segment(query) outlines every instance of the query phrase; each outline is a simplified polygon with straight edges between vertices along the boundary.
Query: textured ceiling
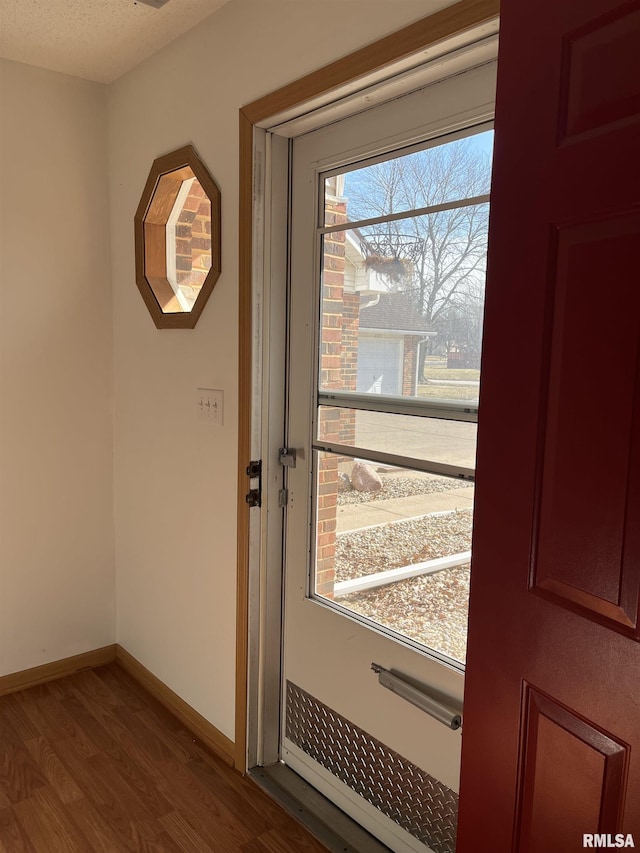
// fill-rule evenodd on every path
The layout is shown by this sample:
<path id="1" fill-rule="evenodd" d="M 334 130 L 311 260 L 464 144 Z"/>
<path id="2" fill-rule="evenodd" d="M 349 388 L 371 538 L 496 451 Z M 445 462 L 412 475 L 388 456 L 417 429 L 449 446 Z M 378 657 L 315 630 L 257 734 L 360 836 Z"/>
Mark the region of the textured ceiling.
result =
<path id="1" fill-rule="evenodd" d="M 0 56 L 25 63 L 104 83 L 112 81 L 198 23 L 229 0 L 170 0 L 159 10 L 134 0 L 0 0 Z"/>

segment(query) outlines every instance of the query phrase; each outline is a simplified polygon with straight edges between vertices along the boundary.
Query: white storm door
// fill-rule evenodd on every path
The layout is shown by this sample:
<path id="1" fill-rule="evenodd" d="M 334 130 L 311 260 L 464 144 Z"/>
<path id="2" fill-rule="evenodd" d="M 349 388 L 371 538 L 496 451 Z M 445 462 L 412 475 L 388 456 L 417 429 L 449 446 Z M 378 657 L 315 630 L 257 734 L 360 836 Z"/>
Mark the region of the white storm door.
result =
<path id="1" fill-rule="evenodd" d="M 479 373 L 477 366 L 449 371 L 446 350 L 479 353 L 488 219 L 495 65 L 491 63 L 295 140 L 293 148 L 292 236 L 287 440 L 296 453 L 295 466 L 288 468 L 285 548 L 283 720 L 281 754 L 284 761 L 394 850 L 454 852 L 461 739 L 455 720 L 462 708 Z M 402 351 L 395 388 L 363 387 L 361 357 L 385 362 L 390 335 L 404 333 L 415 343 L 413 352 Z M 361 316 L 368 324 L 363 351 L 358 348 Z M 418 346 L 426 347 L 422 369 Z"/>

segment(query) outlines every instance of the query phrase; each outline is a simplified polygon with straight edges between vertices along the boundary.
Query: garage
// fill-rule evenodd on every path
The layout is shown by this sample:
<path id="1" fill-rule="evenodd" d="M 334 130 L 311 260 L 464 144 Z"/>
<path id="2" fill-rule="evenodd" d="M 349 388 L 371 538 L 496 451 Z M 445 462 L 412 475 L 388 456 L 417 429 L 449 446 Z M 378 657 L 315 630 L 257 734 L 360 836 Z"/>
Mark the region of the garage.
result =
<path id="1" fill-rule="evenodd" d="M 387 337 L 366 334 L 361 330 L 358 345 L 357 391 L 390 395 L 401 395 L 402 378 L 403 338 L 395 337 Z"/>

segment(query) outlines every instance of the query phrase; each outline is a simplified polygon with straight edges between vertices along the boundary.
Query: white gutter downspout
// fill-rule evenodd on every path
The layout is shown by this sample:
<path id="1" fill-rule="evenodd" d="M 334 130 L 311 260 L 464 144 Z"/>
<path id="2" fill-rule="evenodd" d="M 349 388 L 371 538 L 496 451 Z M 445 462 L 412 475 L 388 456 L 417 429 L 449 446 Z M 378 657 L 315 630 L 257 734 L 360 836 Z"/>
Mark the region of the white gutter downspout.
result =
<path id="1" fill-rule="evenodd" d="M 418 397 L 418 371 L 420 360 L 420 354 L 421 346 L 430 339 L 433 335 L 428 336 L 419 340 L 416 352 L 416 360 L 415 371 L 414 396 Z"/>

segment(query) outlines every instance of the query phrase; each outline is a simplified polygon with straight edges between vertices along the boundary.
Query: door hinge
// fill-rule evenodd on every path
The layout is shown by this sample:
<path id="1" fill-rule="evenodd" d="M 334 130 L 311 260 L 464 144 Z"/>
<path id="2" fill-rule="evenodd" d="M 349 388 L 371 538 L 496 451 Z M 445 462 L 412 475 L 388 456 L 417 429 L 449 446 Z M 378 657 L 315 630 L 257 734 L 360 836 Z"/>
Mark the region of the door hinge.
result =
<path id="1" fill-rule="evenodd" d="M 245 500 L 249 507 L 261 507 L 262 477 L 262 460 L 252 460 L 246 468 L 246 474 L 252 480 L 257 479 L 258 483 L 257 488 L 251 488 L 245 496 Z"/>
<path id="2" fill-rule="evenodd" d="M 288 505 L 288 489 L 283 488 L 278 491 L 278 505 L 281 509 Z"/>
<path id="3" fill-rule="evenodd" d="M 292 468 L 296 468 L 296 450 L 294 449 L 280 448 L 279 453 L 278 459 L 280 464 L 286 467 Z"/>

